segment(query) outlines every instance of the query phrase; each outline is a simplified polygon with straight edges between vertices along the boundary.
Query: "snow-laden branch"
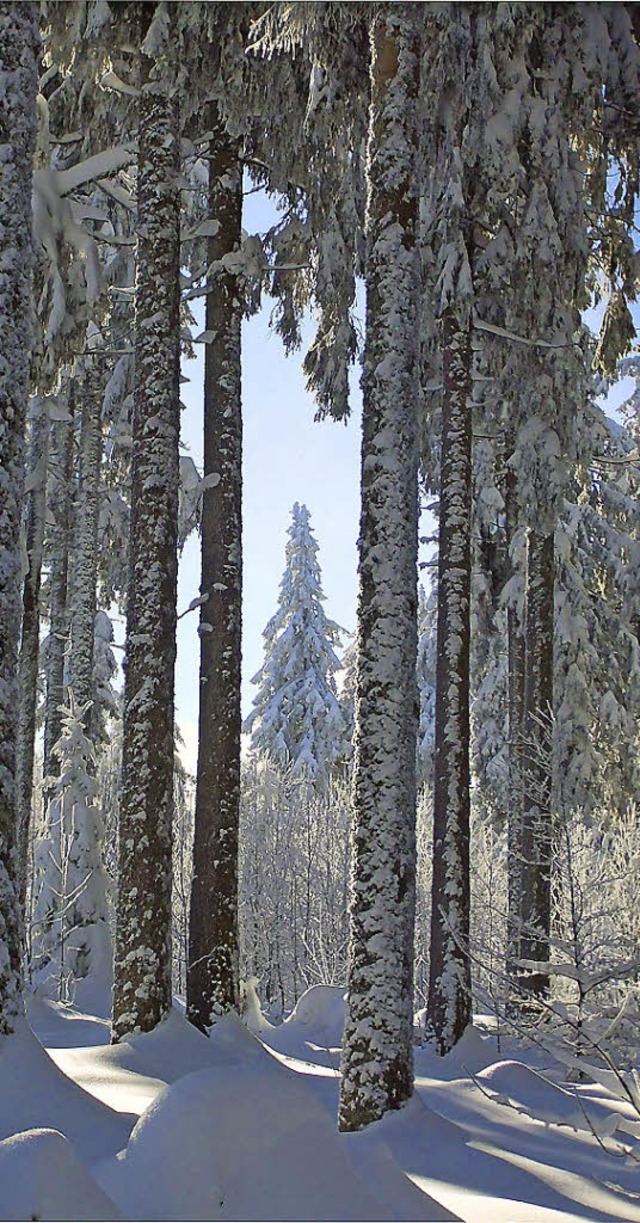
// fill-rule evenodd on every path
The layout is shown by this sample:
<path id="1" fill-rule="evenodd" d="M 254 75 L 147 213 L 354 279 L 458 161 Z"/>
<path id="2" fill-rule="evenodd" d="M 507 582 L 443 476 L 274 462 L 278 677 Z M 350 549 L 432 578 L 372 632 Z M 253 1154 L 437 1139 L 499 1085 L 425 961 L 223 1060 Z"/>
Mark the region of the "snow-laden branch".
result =
<path id="1" fill-rule="evenodd" d="M 533 338 L 522 336 L 507 329 L 491 323 L 481 320 L 474 316 L 473 325 L 475 330 L 487 333 L 517 343 L 530 347 L 555 350 L 576 347 L 573 343 L 547 341 L 541 338 Z"/>
<path id="2" fill-rule="evenodd" d="M 206 593 L 198 597 L 192 599 L 188 607 L 178 614 L 177 619 L 179 620 L 183 618 L 191 612 L 196 610 L 203 605 L 209 600 L 209 593 Z"/>
<path id="3" fill-rule="evenodd" d="M 550 976 L 557 976 L 573 980 L 581 984 L 583 991 L 587 993 L 598 986 L 613 980 L 618 980 L 635 975 L 640 971 L 640 959 L 636 958 L 630 961 L 593 973 L 588 972 L 581 966 L 569 962 L 559 963 L 522 958 L 517 962 L 525 970 Z"/>
<path id="4" fill-rule="evenodd" d="M 597 455 L 592 457 L 591 462 L 613 466 L 623 466 L 636 464 L 640 462 L 640 452 L 637 448 L 636 450 L 623 457 L 617 457 Z"/>
<path id="5" fill-rule="evenodd" d="M 50 174 L 58 196 L 63 197 L 82 186 L 104 179 L 133 164 L 136 160 L 137 154 L 132 146 L 119 145 L 102 151 L 65 170 L 37 171 L 38 175 Z"/>

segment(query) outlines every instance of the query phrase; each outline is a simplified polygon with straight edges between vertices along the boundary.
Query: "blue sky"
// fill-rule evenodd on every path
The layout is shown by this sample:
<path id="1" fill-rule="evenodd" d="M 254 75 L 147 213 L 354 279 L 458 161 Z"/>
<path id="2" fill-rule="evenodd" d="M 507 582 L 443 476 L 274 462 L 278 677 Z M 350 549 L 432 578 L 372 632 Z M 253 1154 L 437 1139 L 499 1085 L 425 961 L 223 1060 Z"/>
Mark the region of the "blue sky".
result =
<path id="1" fill-rule="evenodd" d="M 268 328 L 271 304 L 267 298 L 265 310 L 243 324 L 244 499 L 244 531 L 243 715 L 250 711 L 254 689 L 249 681 L 262 664 L 262 631 L 276 607 L 291 508 L 295 500 L 306 503 L 319 547 L 327 614 L 349 631 L 354 630 L 357 580 L 357 542 L 359 519 L 359 457 L 361 408 L 357 369 L 352 380 L 353 415 L 347 424 L 314 421 L 315 404 L 305 390 L 301 359 L 314 331 L 311 319 L 305 324 L 302 351 L 286 358 L 281 342 Z M 197 611 L 179 620 L 176 680 L 176 716 L 185 741 L 184 762 L 194 770 L 197 737 L 199 644 Z M 196 360 L 184 361 L 182 395 L 185 408 L 182 419 L 182 444 L 202 470 L 202 403 L 203 349 L 199 348 Z M 180 566 L 178 611 L 184 610 L 199 593 L 199 539 L 193 536 L 185 547 Z M 270 202 L 256 195 L 247 198 L 244 226 L 251 231 L 267 228 L 274 214 Z"/>

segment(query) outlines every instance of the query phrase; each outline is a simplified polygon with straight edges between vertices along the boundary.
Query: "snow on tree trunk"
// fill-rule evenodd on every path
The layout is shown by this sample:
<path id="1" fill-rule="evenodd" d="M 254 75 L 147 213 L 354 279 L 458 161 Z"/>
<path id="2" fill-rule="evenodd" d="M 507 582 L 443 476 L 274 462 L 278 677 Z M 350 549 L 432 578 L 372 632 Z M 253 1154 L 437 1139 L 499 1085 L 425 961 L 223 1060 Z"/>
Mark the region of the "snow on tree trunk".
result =
<path id="1" fill-rule="evenodd" d="M 19 702 L 16 783 L 18 811 L 19 877 L 19 894 L 21 907 L 24 911 L 27 882 L 29 838 L 32 800 L 40 629 L 40 593 L 45 521 L 46 489 L 50 425 L 46 407 L 40 399 L 34 399 L 28 465 L 25 541 L 28 570 L 24 580 L 22 603 L 22 628 L 19 661 Z"/>
<path id="2" fill-rule="evenodd" d="M 88 357 L 81 391 L 82 399 L 79 454 L 79 471 L 75 505 L 74 551 L 71 602 L 71 650 L 69 674 L 76 704 L 85 707 L 93 700 L 93 674 L 94 628 L 96 612 L 97 552 L 102 444 L 102 381 L 97 357 Z M 91 716 L 89 707 L 86 716 L 86 730 L 90 730 Z"/>
<path id="3" fill-rule="evenodd" d="M 508 909 L 506 967 L 509 982 L 514 981 L 517 975 L 517 961 L 520 955 L 520 939 L 522 924 L 522 824 L 523 803 L 522 782 L 522 731 L 524 711 L 524 640 L 516 608 L 510 607 L 507 614 L 508 688 L 509 762 L 509 800 L 507 866 L 508 880 Z"/>
<path id="4" fill-rule="evenodd" d="M 204 1030 L 217 1015 L 238 1007 L 239 997 L 238 904 L 238 833 L 240 802 L 242 546 L 241 296 L 236 274 L 216 272 L 208 288 L 206 316 L 204 448 L 204 477 L 202 511 L 202 561 L 200 641 L 200 710 L 194 840 L 194 868 L 190 907 L 189 962 L 187 977 L 187 1013 L 190 1020 Z M 208 242 L 208 263 L 213 264 L 240 248 L 242 233 L 242 171 L 237 141 L 228 136 L 216 105 L 212 103 L 205 127 L 213 133 L 209 148 L 209 213 L 218 223 L 217 233 Z"/>
<path id="5" fill-rule="evenodd" d="M 443 318 L 443 416 L 439 521 L 437 649 L 432 902 L 430 953 L 430 973 L 427 1024 L 442 1055 L 459 1041 L 471 1017 L 471 977 L 469 955 L 469 703 L 472 468 L 471 463 L 471 333 L 469 324 L 458 321 L 454 307 L 449 307 Z"/>
<path id="6" fill-rule="evenodd" d="M 49 629 L 45 660 L 45 698 L 43 748 L 43 825 L 34 846 L 31 919 L 32 925 L 31 947 L 32 963 L 48 960 L 59 939 L 54 919 L 60 908 L 61 821 L 58 805 L 52 804 L 53 788 L 52 782 L 59 772 L 59 757 L 52 751 L 62 735 L 62 709 L 65 699 L 64 679 L 68 653 L 69 637 L 68 575 L 71 538 L 71 513 L 74 467 L 74 436 L 73 425 L 74 399 L 73 384 L 68 382 L 66 412 L 53 425 L 51 443 L 49 512 Z"/>
<path id="7" fill-rule="evenodd" d="M 16 750 L 18 697 L 17 674 L 20 622 L 20 514 L 24 482 L 24 434 L 32 327 L 31 310 L 32 224 L 31 206 L 32 168 L 36 129 L 36 114 L 38 23 L 37 5 L 30 3 L 5 3 L 0 3 L 0 193 L 2 224 L 0 228 L 0 1034 L 12 1031 L 18 1007 L 21 983 L 20 962 L 21 925 L 17 896 L 17 831 Z"/>
<path id="8" fill-rule="evenodd" d="M 151 1030 L 168 1012 L 171 1005 L 171 833 L 173 796 L 174 708 L 180 402 L 179 299 L 179 146 L 177 104 L 160 79 L 149 82 L 150 60 L 142 55 L 143 86 L 139 101 L 139 130 L 135 350 L 136 371 L 132 447 L 130 561 L 128 593 L 122 786 L 119 834 L 119 881 L 114 972 L 113 1041 L 121 1040 L 133 1032 Z"/>
<path id="9" fill-rule="evenodd" d="M 418 189 L 415 159 L 415 127 L 419 80 L 421 5 L 384 5 L 371 16 L 371 95 L 367 177 L 367 327 L 363 383 L 362 504 L 360 543 L 352 881 L 347 1014 L 343 1047 L 339 1121 L 341 1130 L 357 1130 L 407 1101 L 413 1090 L 412 1016 L 415 866 L 416 747 L 418 718 L 416 671 L 417 639 L 417 301 L 418 273 L 416 251 Z"/>
<path id="10" fill-rule="evenodd" d="M 75 709 L 79 710 L 86 735 L 91 741 L 95 707 L 94 666 L 98 535 L 102 449 L 102 414 L 104 367 L 99 354 L 86 359 L 80 434 L 79 474 L 75 508 L 74 554 L 71 605 L 71 636 L 70 681 Z M 60 809 L 63 819 L 63 834 L 68 847 L 64 871 L 65 904 L 70 906 L 65 925 L 73 932 L 66 957 L 67 972 L 75 978 L 87 977 L 92 971 L 92 947 L 99 946 L 99 971 L 103 970 L 105 957 L 103 949 L 109 940 L 106 896 L 109 885 L 103 861 L 104 822 L 90 778 L 96 770 L 92 752 L 88 751 L 74 761 L 73 767 L 80 780 L 73 783 L 83 794 L 83 801 L 63 803 Z M 80 777 L 85 764 L 90 772 L 85 780 Z"/>
<path id="11" fill-rule="evenodd" d="M 524 711 L 525 662 L 523 620 L 524 614 L 517 599 L 512 598 L 507 608 L 506 624 L 507 632 L 508 698 L 508 785 L 507 874 L 508 905 L 507 922 L 506 967 L 509 988 L 516 981 L 522 923 L 522 817 L 523 805 L 522 782 L 522 732 Z M 509 582 L 519 578 L 524 584 L 524 574 L 519 573 L 517 561 L 517 537 L 518 514 L 516 477 L 508 468 L 505 483 L 505 513 L 509 555 Z M 522 528 L 518 533 L 520 539 L 523 535 Z"/>
<path id="12" fill-rule="evenodd" d="M 32 964 L 48 962 L 59 936 L 52 923 L 60 908 L 60 872 L 61 850 L 59 809 L 51 804 L 53 789 L 52 781 L 59 770 L 59 759 L 52 751 L 62 732 L 61 709 L 64 702 L 64 674 L 69 642 L 69 621 L 67 592 L 70 539 L 74 444 L 73 429 L 73 393 L 71 384 L 67 384 L 65 410 L 61 412 L 62 396 L 58 400 L 57 420 L 51 425 L 48 504 L 46 508 L 48 523 L 47 557 L 49 564 L 49 632 L 44 653 L 44 676 L 45 690 L 44 713 L 42 822 L 34 842 L 32 873 L 29 953 Z"/>
<path id="13" fill-rule="evenodd" d="M 552 779 L 553 644 L 554 630 L 554 534 L 532 526 L 529 531 L 525 623 L 525 674 L 522 734 L 522 771 L 523 775 L 521 924 L 520 956 L 527 960 L 548 961 L 551 912 L 551 867 L 553 840 L 551 801 Z M 524 969 L 519 976 L 519 989 L 533 998 L 544 997 L 548 989 L 548 975 L 544 972 L 528 971 Z"/>
<path id="14" fill-rule="evenodd" d="M 73 429 L 74 397 L 73 386 L 70 382 L 68 390 L 67 416 L 55 423 L 53 431 L 52 486 L 50 499 L 51 529 L 51 547 L 49 589 L 49 636 L 46 659 L 45 695 L 44 748 L 43 774 L 50 777 L 55 768 L 53 750 L 60 737 L 62 726 L 61 708 L 64 702 L 64 672 L 69 640 L 69 622 L 68 589 L 74 444 Z"/>

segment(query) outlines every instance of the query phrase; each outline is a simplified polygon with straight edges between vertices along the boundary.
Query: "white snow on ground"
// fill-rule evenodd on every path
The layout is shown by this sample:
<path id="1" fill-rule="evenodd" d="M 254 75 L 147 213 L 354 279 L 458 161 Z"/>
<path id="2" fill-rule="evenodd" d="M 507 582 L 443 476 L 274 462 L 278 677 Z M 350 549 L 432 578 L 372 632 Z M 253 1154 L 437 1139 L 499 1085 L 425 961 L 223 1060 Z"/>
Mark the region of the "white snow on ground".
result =
<path id="1" fill-rule="evenodd" d="M 428 1049 L 416 1050 L 417 1092 L 408 1106 L 359 1134 L 338 1135 L 335 1124 L 338 1090 L 337 1057 L 343 1008 L 342 990 L 318 986 L 303 996 L 291 1018 L 277 1028 L 252 1013 L 260 1040 L 234 1017 L 215 1025 L 209 1040 L 191 1028 L 176 1011 L 154 1032 L 111 1048 L 104 1020 L 36 999 L 30 1010 L 31 1022 L 49 1055 L 24 1022 L 15 1036 L 0 1043 L 0 1219 L 291 1220 L 463 1220 L 467 1223 L 585 1223 L 589 1220 L 640 1222 L 640 1163 L 621 1154 L 617 1138 L 636 1146 L 634 1129 L 635 1113 L 602 1083 L 567 1084 L 558 1064 L 547 1058 L 552 1073 L 539 1073 L 545 1057 L 520 1045 L 497 1050 L 494 1040 L 469 1031 L 454 1054 L 442 1060 Z"/>
<path id="2" fill-rule="evenodd" d="M 360 1219 L 381 1220 L 385 1217 L 351 1166 L 325 1110 L 295 1073 L 274 1063 L 244 1066 L 230 1065 L 189 1075 L 164 1090 L 135 1126 L 125 1158 L 101 1178 L 114 1197 L 138 1219 L 260 1219 L 269 1220 Z M 176 1151 L 176 1133 L 184 1137 Z"/>
<path id="3" fill-rule="evenodd" d="M 50 1129 L 32 1129 L 0 1142 L 0 1220 L 46 1219 L 51 1220 L 89 1219 L 94 1220 L 119 1220 L 123 1217 L 113 1203 L 97 1185 L 81 1161 L 71 1143 L 60 1132 Z"/>
<path id="4" fill-rule="evenodd" d="M 256 998 L 252 993 L 249 1027 L 271 1049 L 286 1056 L 337 1069 L 340 1061 L 340 1046 L 345 1017 L 345 992 L 343 987 L 316 985 L 307 990 L 299 1000 L 292 1014 L 279 1026 L 270 1025 L 255 1008 Z"/>
<path id="5" fill-rule="evenodd" d="M 81 1157 L 90 1163 L 126 1145 L 130 1130 L 135 1119 L 114 1111 L 81 1090 L 76 1083 L 59 1069 L 45 1051 L 25 1021 L 21 1021 L 15 1033 L 9 1038 L 0 1040 L 0 1140 L 29 1129 L 51 1128 L 59 1130 L 72 1141 Z"/>
<path id="6" fill-rule="evenodd" d="M 227 1063 L 230 1058 L 240 1059 L 243 1055 L 237 1051 L 239 1042 L 245 1041 L 244 1058 L 248 1060 L 255 1056 L 268 1057 L 236 1017 L 229 1017 L 217 1025 L 214 1039 L 207 1039 L 174 1010 L 166 1021 L 153 1032 L 113 1046 L 107 1045 L 100 1048 L 49 1048 L 50 1055 L 59 1067 L 86 1090 L 114 1110 L 141 1115 L 164 1086 L 196 1070 Z M 109 1039 L 107 1027 L 105 1039 Z"/>

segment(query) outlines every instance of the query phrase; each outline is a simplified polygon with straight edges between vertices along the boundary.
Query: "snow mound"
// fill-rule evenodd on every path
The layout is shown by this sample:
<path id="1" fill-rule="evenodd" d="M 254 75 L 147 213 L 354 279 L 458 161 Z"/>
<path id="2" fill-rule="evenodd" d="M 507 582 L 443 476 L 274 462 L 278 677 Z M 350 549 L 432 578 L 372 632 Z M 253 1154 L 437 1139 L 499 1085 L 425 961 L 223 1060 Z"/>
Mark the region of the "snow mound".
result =
<path id="1" fill-rule="evenodd" d="M 496 1103 L 511 1105 L 518 1111 L 549 1124 L 570 1126 L 574 1129 L 595 1133 L 601 1138 L 612 1136 L 623 1119 L 619 1113 L 588 1097 L 584 1092 L 565 1088 L 548 1080 L 537 1071 L 518 1061 L 506 1060 L 497 1063 L 482 1071 L 475 1077 Z"/>
<path id="2" fill-rule="evenodd" d="M 218 1220 L 374 1220 L 385 1218 L 369 1195 L 341 1149 L 341 1141 L 328 1114 L 310 1089 L 292 1073 L 270 1058 L 261 1065 L 228 1066 L 189 1075 L 163 1091 L 137 1123 L 123 1158 L 104 1171 L 102 1182 L 130 1217 L 139 1219 Z"/>
<path id="3" fill-rule="evenodd" d="M 328 1043 L 337 1045 L 341 1043 L 345 1019 L 345 989 L 341 986 L 331 986 L 318 984 L 309 988 L 299 999 L 291 1016 L 286 1022 L 290 1025 L 304 1026 L 317 1035 L 328 1036 Z"/>
<path id="4" fill-rule="evenodd" d="M 114 1109 L 140 1116 L 165 1085 L 195 1071 L 219 1065 L 238 1064 L 252 1059 L 266 1059 L 270 1056 L 248 1031 L 236 1016 L 230 1015 L 216 1023 L 208 1039 L 190 1023 L 174 1009 L 163 1022 L 150 1032 L 133 1036 L 129 1040 L 99 1048 L 68 1048 L 51 1051 L 56 1064 L 94 1097 Z"/>
<path id="5" fill-rule="evenodd" d="M 0 1140 L 9 1137 L 20 1131 L 50 1127 L 61 1131 L 73 1142 L 82 1158 L 91 1162 L 113 1154 L 125 1146 L 132 1122 L 124 1115 L 116 1113 L 90 1096 L 60 1070 L 42 1047 L 25 1020 L 21 1020 L 13 1034 L 0 1041 Z"/>
<path id="6" fill-rule="evenodd" d="M 459 1065 L 471 1074 L 475 1074 L 494 1064 L 495 1054 L 495 1043 L 481 1035 L 470 1023 L 466 1028 L 461 1038 L 447 1056 L 447 1062 Z"/>
<path id="7" fill-rule="evenodd" d="M 270 1056 L 265 1050 L 262 1043 L 253 1034 L 237 1015 L 231 1013 L 218 1020 L 209 1031 L 209 1055 L 206 1064 L 240 1064 L 250 1060 L 266 1061 L 271 1062 Z"/>
<path id="8" fill-rule="evenodd" d="M 280 1026 L 262 1030 L 260 1036 L 264 1044 L 283 1055 L 334 1068 L 338 1067 L 345 1017 L 345 990 L 340 986 L 314 985 L 302 995 L 290 1017 Z"/>
<path id="9" fill-rule="evenodd" d="M 123 1216 L 93 1179 L 80 1161 L 73 1147 L 60 1132 L 50 1129 L 33 1129 L 0 1141 L 0 1220 L 121 1220 Z"/>
<path id="10" fill-rule="evenodd" d="M 81 1011 L 76 1008 L 47 998 L 36 993 L 27 998 L 27 1011 L 29 1023 L 41 1043 L 48 1049 L 84 1047 L 108 1045 L 110 1040 L 110 1023 L 106 1020 Z"/>
<path id="11" fill-rule="evenodd" d="M 111 1047 L 105 1054 L 112 1063 L 139 1073 L 150 1075 L 169 1083 L 197 1070 L 244 1060 L 248 1054 L 263 1055 L 261 1047 L 235 1015 L 228 1015 L 216 1023 L 207 1037 L 173 1009 L 164 1021 L 149 1033 L 136 1035 Z"/>

